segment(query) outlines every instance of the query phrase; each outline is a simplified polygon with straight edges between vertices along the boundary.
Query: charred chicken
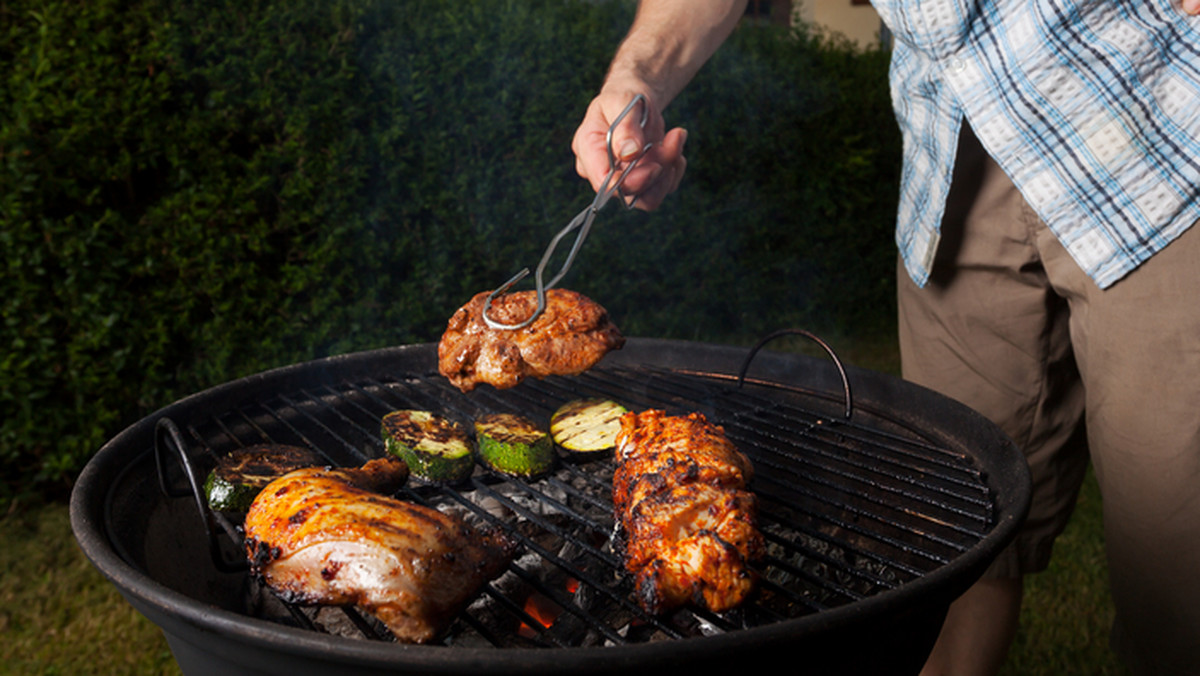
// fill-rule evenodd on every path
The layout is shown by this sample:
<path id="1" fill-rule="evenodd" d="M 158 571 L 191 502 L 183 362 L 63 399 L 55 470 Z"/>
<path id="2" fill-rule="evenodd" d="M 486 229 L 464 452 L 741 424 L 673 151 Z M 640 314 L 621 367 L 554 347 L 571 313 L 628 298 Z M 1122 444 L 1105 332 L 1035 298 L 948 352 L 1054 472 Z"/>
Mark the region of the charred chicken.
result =
<path id="1" fill-rule="evenodd" d="M 513 556 L 513 546 L 503 535 L 478 532 L 463 521 L 430 508 L 387 497 L 379 492 L 392 492 L 407 479 L 407 468 L 401 460 L 386 457 L 352 469 L 308 468 L 292 472 L 267 485 L 252 504 L 245 520 L 246 546 L 252 572 L 285 601 L 308 604 L 357 605 L 380 619 L 401 642 L 426 643 L 437 638 L 484 583 L 502 573 Z"/>
<path id="2" fill-rule="evenodd" d="M 756 585 L 756 577 L 749 564 L 763 555 L 764 542 L 756 524 L 757 498 L 744 488 L 753 474 L 749 460 L 727 439 L 722 428 L 712 424 L 700 413 L 671 417 L 659 410 L 624 414 L 616 443 L 617 466 L 613 482 L 613 501 L 618 531 L 617 546 L 628 570 L 634 577 L 637 600 L 646 611 L 658 614 L 689 603 L 721 613 L 745 601 Z"/>
<path id="3" fill-rule="evenodd" d="M 438 347 L 439 372 L 463 392 L 470 391 L 482 382 L 501 389 L 515 386 L 527 377 L 541 378 L 550 375 L 575 375 L 592 367 L 609 351 L 622 347 L 625 340 L 603 307 L 578 292 L 553 287 L 547 291 L 545 311 L 527 327 L 512 330 L 490 328 L 483 318 L 483 310 L 490 292 L 480 292 L 451 317 Z M 495 298 L 489 311 L 490 318 L 505 324 L 516 324 L 535 313 L 537 302 L 535 290 L 502 294 Z"/>

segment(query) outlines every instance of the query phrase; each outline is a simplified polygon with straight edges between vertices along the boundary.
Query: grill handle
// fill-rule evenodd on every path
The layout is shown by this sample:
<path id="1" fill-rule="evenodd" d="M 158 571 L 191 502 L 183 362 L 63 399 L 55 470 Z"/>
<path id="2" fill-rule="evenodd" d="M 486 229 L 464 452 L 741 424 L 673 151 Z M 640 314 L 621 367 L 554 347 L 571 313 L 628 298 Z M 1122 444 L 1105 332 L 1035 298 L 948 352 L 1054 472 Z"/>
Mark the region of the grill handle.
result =
<path id="1" fill-rule="evenodd" d="M 778 330 L 760 339 L 758 343 L 752 347 L 742 364 L 738 379 L 738 389 L 743 386 L 746 374 L 751 362 L 759 351 L 769 342 L 785 335 L 800 335 L 808 338 L 818 344 L 828 354 L 838 371 L 842 382 L 844 397 L 844 418 L 847 422 L 851 419 L 853 411 L 851 389 L 846 371 L 840 359 L 830 345 L 822 339 L 809 331 L 798 328 L 787 328 Z"/>
<path id="2" fill-rule="evenodd" d="M 154 451 L 160 489 L 166 496 L 176 498 L 186 497 L 190 491 L 173 489 L 167 478 L 167 469 L 164 458 L 170 450 L 179 462 L 185 475 L 207 538 L 210 543 L 209 549 L 213 563 L 218 570 L 225 573 L 239 572 L 247 568 L 248 564 L 244 558 L 239 558 L 231 563 L 221 554 L 222 550 L 216 534 L 217 516 L 209 507 L 199 483 L 181 433 L 178 427 L 170 418 L 162 417 L 157 421 L 155 429 Z M 229 527 L 224 528 L 229 533 Z"/>

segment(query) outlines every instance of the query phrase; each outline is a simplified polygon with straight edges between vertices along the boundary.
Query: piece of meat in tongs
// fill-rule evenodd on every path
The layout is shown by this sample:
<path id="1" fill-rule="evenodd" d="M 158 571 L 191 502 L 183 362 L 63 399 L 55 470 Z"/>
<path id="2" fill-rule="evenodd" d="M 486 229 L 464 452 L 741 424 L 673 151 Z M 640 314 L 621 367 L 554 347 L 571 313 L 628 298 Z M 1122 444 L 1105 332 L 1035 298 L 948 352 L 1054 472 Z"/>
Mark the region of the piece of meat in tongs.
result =
<path id="1" fill-rule="evenodd" d="M 591 367 L 608 351 L 621 347 L 624 341 L 602 307 L 577 292 L 557 291 L 553 288 L 567 273 L 589 232 L 596 214 L 614 194 L 620 195 L 620 184 L 652 145 L 644 146 L 639 156 L 621 166 L 612 148 L 612 132 L 639 103 L 643 104 L 640 125 L 645 126 L 647 114 L 643 95 L 637 95 L 610 125 L 607 139 L 610 168 L 592 202 L 552 239 L 536 269 L 534 292 L 509 292 L 512 287 L 530 273 L 527 267 L 493 291 L 478 294 L 452 316 L 439 344 L 439 371 L 465 392 L 482 382 L 501 388 L 512 387 L 528 376 L 541 377 L 554 374 L 573 375 Z M 577 231 L 576 238 L 559 272 L 549 282 L 544 279 L 545 270 L 560 241 L 572 231 Z"/>
<path id="2" fill-rule="evenodd" d="M 530 273 L 528 268 L 523 269 L 489 295 L 483 307 L 483 318 L 487 325 L 496 330 L 514 330 L 526 327 L 535 321 L 545 309 L 547 304 L 546 291 L 554 287 L 567 273 L 587 236 L 597 213 L 603 208 L 614 194 L 622 197 L 621 188 L 623 181 L 652 147 L 653 143 L 646 143 L 636 157 L 628 160 L 622 168 L 612 145 L 614 133 L 626 117 L 641 103 L 641 115 L 638 125 L 645 128 L 648 115 L 648 108 L 644 96 L 637 93 L 613 121 L 606 135 L 607 151 L 610 167 L 590 204 L 586 207 L 565 227 L 552 238 L 535 270 L 535 283 L 537 295 L 537 304 L 533 313 L 519 318 L 503 317 L 494 312 L 494 302 Z M 577 230 L 576 238 L 559 272 L 548 283 L 544 279 L 545 269 L 561 240 L 570 233 Z M 632 209 L 636 201 L 636 196 L 626 203 L 626 208 Z"/>
<path id="3" fill-rule="evenodd" d="M 439 372 L 464 392 L 472 390 L 480 383 L 487 383 L 497 388 L 513 387 L 527 377 L 542 378 L 551 375 L 575 375 L 591 367 L 610 351 L 622 347 L 625 339 L 603 307 L 578 292 L 562 289 L 549 289 L 544 311 L 527 327 L 513 331 L 492 329 L 484 322 L 483 313 L 488 293 L 482 291 L 452 316 L 438 346 Z M 493 314 L 505 318 L 521 318 L 533 312 L 536 300 L 533 290 L 502 295 L 492 305 Z"/>
<path id="4" fill-rule="evenodd" d="M 754 471 L 748 459 L 727 439 L 721 426 L 713 425 L 700 413 L 672 417 L 657 409 L 623 415 L 616 450 L 618 464 L 613 481 L 614 514 L 618 527 L 617 548 L 635 581 L 635 594 L 642 607 L 652 613 L 662 613 L 689 603 L 718 612 L 733 608 L 746 599 L 755 588 L 757 578 L 749 564 L 763 556 L 764 542 L 756 524 L 757 498 L 745 488 Z"/>
<path id="5" fill-rule="evenodd" d="M 392 457 L 370 461 L 360 469 L 308 468 L 294 471 L 267 485 L 252 504 L 245 520 L 246 549 L 252 572 L 285 601 L 304 604 L 356 605 L 376 616 L 401 642 L 424 643 L 437 639 L 486 582 L 503 573 L 512 558 L 516 545 L 500 532 L 480 532 L 458 518 L 433 509 L 382 495 L 401 486 L 409 473 L 403 462 Z"/>

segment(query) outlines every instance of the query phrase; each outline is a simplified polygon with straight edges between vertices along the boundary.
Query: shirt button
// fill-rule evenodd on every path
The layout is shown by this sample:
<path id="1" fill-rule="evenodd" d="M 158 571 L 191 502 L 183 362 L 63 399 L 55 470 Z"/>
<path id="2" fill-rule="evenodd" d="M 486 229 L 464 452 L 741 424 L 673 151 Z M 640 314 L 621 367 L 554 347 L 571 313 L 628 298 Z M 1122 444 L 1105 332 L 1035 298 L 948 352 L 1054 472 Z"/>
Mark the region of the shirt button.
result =
<path id="1" fill-rule="evenodd" d="M 948 62 L 948 66 L 951 71 L 955 73 L 961 73 L 967 68 L 966 63 L 963 59 L 955 57 Z"/>

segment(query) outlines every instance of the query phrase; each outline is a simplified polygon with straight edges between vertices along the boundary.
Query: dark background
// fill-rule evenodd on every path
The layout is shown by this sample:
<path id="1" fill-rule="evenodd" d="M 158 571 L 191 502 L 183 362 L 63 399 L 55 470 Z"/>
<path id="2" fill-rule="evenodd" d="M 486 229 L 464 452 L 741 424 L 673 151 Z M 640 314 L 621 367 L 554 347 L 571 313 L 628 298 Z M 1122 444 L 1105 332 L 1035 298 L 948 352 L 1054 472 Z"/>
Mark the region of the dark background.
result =
<path id="1" fill-rule="evenodd" d="M 575 174 L 570 139 L 632 17 L 633 2 L 564 0 L 296 0 L 292 2 L 0 0 L 0 59 L 7 74 L 0 92 L 0 254 L 3 258 L 0 337 L 0 498 L 62 497 L 86 460 L 120 428 L 183 395 L 263 369 L 339 353 L 438 339 L 449 316 L 470 297 L 537 263 L 550 238 L 592 199 L 591 189 Z M 563 285 L 603 303 L 625 334 L 744 344 L 784 326 L 838 335 L 888 331 L 893 319 L 894 218 L 900 142 L 888 99 L 886 54 L 798 30 L 746 22 L 667 111 L 668 124 L 688 127 L 689 172 L 680 191 L 653 214 L 606 208 Z"/>

